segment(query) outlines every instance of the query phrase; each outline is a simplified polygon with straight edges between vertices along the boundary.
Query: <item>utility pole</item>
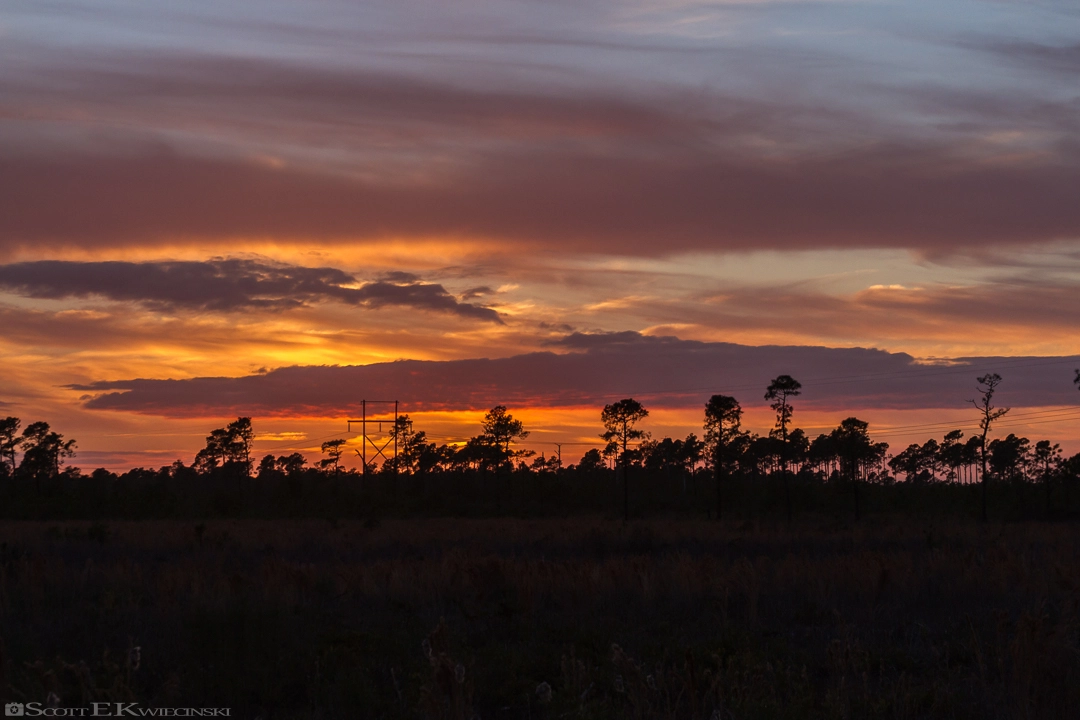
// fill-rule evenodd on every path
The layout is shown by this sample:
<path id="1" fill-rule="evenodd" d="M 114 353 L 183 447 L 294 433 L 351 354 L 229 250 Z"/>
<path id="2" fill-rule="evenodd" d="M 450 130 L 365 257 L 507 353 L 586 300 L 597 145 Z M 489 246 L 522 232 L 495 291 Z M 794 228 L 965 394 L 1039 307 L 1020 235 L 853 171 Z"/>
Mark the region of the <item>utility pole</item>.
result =
<path id="1" fill-rule="evenodd" d="M 369 400 L 363 399 L 361 403 L 361 419 L 347 419 L 348 432 L 354 432 L 351 425 L 356 424 L 360 425 L 361 443 L 361 450 L 356 451 L 362 461 L 362 473 L 366 478 L 368 467 L 368 448 L 369 442 L 373 451 L 371 458 L 373 462 L 381 456 L 385 465 L 392 458 L 396 461 L 393 463 L 395 475 L 399 472 L 396 460 L 399 452 L 398 434 L 399 400 Z M 392 417 L 388 408 L 381 415 L 377 412 L 368 416 L 368 404 L 379 406 L 393 405 Z M 391 424 L 390 437 L 384 437 L 383 424 Z M 386 454 L 392 444 L 392 455 Z"/>

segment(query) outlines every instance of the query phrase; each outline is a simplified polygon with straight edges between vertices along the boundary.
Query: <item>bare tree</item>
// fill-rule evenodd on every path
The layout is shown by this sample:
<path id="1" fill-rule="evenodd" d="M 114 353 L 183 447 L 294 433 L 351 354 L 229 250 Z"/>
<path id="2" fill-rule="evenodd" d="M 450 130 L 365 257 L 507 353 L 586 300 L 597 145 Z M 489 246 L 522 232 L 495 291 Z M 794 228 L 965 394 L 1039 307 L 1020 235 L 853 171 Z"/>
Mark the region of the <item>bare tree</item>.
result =
<path id="1" fill-rule="evenodd" d="M 782 445 L 781 455 L 787 520 L 789 524 L 792 519 L 792 511 L 788 465 L 789 450 L 788 445 L 788 426 L 792 418 L 793 408 L 789 402 L 789 398 L 801 395 L 801 383 L 788 375 L 780 375 L 773 380 L 768 387 L 764 399 L 773 401 L 771 407 L 777 414 L 777 428 Z"/>
<path id="2" fill-rule="evenodd" d="M 991 401 L 1002 378 L 996 372 L 982 376 L 977 379 L 979 385 L 977 389 L 981 396 L 978 400 L 969 400 L 981 413 L 979 426 L 981 430 L 980 443 L 981 477 L 981 516 L 983 521 L 987 521 L 987 437 L 994 422 L 1006 414 L 1011 408 L 994 408 Z"/>
<path id="3" fill-rule="evenodd" d="M 706 404 L 704 425 L 706 446 L 709 450 L 713 468 L 716 487 L 716 519 L 720 521 L 723 507 L 722 498 L 723 479 L 727 476 L 728 467 L 732 459 L 727 451 L 732 442 L 741 432 L 741 422 L 742 410 L 740 404 L 734 397 L 723 395 L 713 395 Z"/>
<path id="4" fill-rule="evenodd" d="M 628 442 L 649 438 L 649 433 L 635 428 L 636 424 L 649 415 L 648 411 L 636 400 L 628 398 L 605 406 L 600 417 L 606 431 L 600 436 L 610 444 L 622 449 L 619 458 L 623 476 L 624 504 L 624 521 L 629 518 L 628 503 Z"/>

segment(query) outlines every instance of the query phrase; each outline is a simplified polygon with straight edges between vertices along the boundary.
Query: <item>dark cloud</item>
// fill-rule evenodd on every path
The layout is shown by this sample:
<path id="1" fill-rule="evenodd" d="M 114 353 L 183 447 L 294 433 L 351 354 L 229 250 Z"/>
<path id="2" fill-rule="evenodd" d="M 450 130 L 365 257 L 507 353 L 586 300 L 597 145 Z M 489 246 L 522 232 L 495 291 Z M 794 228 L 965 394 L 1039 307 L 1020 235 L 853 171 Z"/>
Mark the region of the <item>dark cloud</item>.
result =
<path id="1" fill-rule="evenodd" d="M 593 338 L 583 334 L 567 338 L 567 345 L 589 349 L 563 354 L 540 352 L 504 358 L 436 362 L 411 360 L 360 366 L 295 366 L 240 378 L 210 377 L 181 380 L 126 380 L 72 386 L 87 393 L 87 408 L 130 411 L 163 416 L 217 416 L 230 414 L 343 416 L 355 411 L 361 399 L 374 397 L 399 399 L 407 410 L 486 408 L 498 403 L 521 406 L 599 406 L 624 396 L 636 396 L 650 406 L 692 407 L 701 405 L 711 393 L 731 393 L 748 405 L 764 404 L 760 399 L 770 378 L 786 372 L 804 383 L 800 406 L 827 409 L 891 408 L 960 408 L 975 395 L 975 377 L 986 372 L 1000 372 L 1006 379 L 998 399 L 1004 404 L 1039 406 L 1073 403 L 1072 369 L 1080 358 L 959 358 L 954 366 L 920 365 L 909 355 L 862 348 L 838 349 L 819 347 L 751 346 L 639 337 L 621 333 Z"/>
<path id="2" fill-rule="evenodd" d="M 925 287 L 883 286 L 878 284 L 849 295 L 828 294 L 803 285 L 740 289 L 721 293 L 719 301 L 705 293 L 654 307 L 634 308 L 652 321 L 665 323 L 690 322 L 718 329 L 764 330 L 771 329 L 789 333 L 804 333 L 823 338 L 878 338 L 878 342 L 917 343 L 918 339 L 937 336 L 946 341 L 971 346 L 1024 341 L 1068 346 L 1080 322 L 1080 308 L 1074 300 L 1080 293 L 1080 283 L 1064 281 L 1054 276 L 1001 276 L 990 282 L 962 285 L 929 284 Z M 588 342 L 597 342 L 601 336 L 586 336 Z"/>
<path id="3" fill-rule="evenodd" d="M 333 301 L 369 307 L 401 306 L 454 314 L 464 317 L 502 323 L 493 309 L 457 301 L 441 284 L 424 283 L 409 273 L 393 273 L 376 282 L 360 283 L 351 275 L 335 268 L 312 268 L 242 259 L 215 259 L 206 261 L 108 262 L 38 261 L 0 265 L 0 288 L 30 297 L 52 299 L 79 297 L 100 297 L 115 301 L 137 302 L 159 310 L 232 311 L 258 309 L 277 311 L 301 307 L 314 302 Z"/>
<path id="4" fill-rule="evenodd" d="M 75 66 L 70 58 L 5 80 L 4 116 L 74 129 L 73 117 L 89 117 L 114 131 L 54 138 L 7 132 L 0 168 L 0 250 L 49 244 L 91 247 L 258 237 L 350 242 L 369 238 L 463 236 L 560 246 L 574 250 L 647 254 L 693 249 L 904 247 L 929 251 L 1078 237 L 1080 212 L 1069 189 L 1080 184 L 1080 149 L 1064 141 L 1017 159 L 1017 149 L 979 140 L 993 130 L 1038 131 L 1049 137 L 1076 138 L 1076 101 L 1022 97 L 926 85 L 891 92 L 906 107 L 935 119 L 936 131 L 912 133 L 823 97 L 818 106 L 790 96 L 769 101 L 646 82 L 587 90 L 535 83 L 454 82 L 366 68 L 329 69 L 310 64 L 192 55 L 142 57 L 94 56 Z M 195 137 L 215 127 L 215 151 L 195 142 L 172 150 L 159 142 L 165 128 L 175 137 Z M 1061 57 L 1072 58 L 1076 49 L 1060 48 Z"/>
<path id="5" fill-rule="evenodd" d="M 335 140 L 346 140 L 359 129 L 384 141 L 428 141 L 440 135 L 536 137 L 553 134 L 578 136 L 633 137 L 675 136 L 694 127 L 704 131 L 706 120 L 686 105 L 692 96 L 682 92 L 682 102 L 654 103 L 608 91 L 554 93 L 533 87 L 478 87 L 475 78 L 456 82 L 358 67 L 339 69 L 276 60 L 158 53 L 139 57 L 96 57 L 79 67 L 49 67 L 46 72 L 8 80 L 9 107 L 30 106 L 43 113 L 48 107 L 58 112 L 67 107 L 94 108 L 98 116 L 120 109 L 140 123 L 157 116 L 168 126 L 196 118 L 212 117 L 228 129 L 241 125 L 257 132 L 302 133 L 313 123 Z M 721 124 L 730 132 L 782 121 L 781 109 L 731 98 L 724 112 L 711 123 Z M 156 110 L 164 103 L 171 108 L 166 115 Z"/>
<path id="6" fill-rule="evenodd" d="M 1080 236 L 1080 208 L 1071 189 L 1080 186 L 1080 153 L 1065 147 L 1052 159 L 994 162 L 959 158 L 943 148 L 875 147 L 821 158 L 743 161 L 726 157 L 660 158 L 551 153 L 487 158 L 445 180 L 405 186 L 226 159 L 209 160 L 168 153 L 129 156 L 7 156 L 0 178 L 0 248 L 46 243 L 84 246 L 109 246 L 157 239 L 238 237 L 316 238 L 345 241 L 392 236 L 469 236 L 562 245 L 577 249 L 659 254 L 680 250 L 845 247 L 909 247 L 937 251 L 983 244 L 1022 243 Z"/>

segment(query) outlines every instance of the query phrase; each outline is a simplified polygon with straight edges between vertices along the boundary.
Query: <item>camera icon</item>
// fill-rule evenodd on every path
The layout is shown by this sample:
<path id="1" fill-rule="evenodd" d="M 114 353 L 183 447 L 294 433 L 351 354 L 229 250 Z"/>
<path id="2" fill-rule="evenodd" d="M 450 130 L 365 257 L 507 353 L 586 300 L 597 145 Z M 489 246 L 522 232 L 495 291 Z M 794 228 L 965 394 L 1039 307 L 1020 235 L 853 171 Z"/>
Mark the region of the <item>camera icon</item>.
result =
<path id="1" fill-rule="evenodd" d="M 9 703 L 5 705 L 5 716 L 11 717 L 18 716 L 24 716 L 24 703 Z"/>

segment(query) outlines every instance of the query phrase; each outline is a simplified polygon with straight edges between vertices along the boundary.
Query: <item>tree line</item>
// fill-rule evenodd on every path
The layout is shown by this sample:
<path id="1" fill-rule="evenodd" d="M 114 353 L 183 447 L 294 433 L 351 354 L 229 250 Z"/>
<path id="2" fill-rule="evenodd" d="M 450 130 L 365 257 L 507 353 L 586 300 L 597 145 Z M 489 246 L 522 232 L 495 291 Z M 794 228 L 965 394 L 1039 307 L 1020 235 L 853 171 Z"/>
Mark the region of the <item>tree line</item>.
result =
<path id="1" fill-rule="evenodd" d="M 993 404 L 1002 377 L 992 373 L 977 378 L 979 430 L 968 438 L 958 429 L 890 454 L 888 443 L 873 441 L 868 422 L 849 416 L 831 431 L 812 437 L 795 425 L 795 402 L 802 392 L 801 382 L 786 374 L 771 380 L 763 395 L 775 413 L 775 425 L 764 436 L 742 429 L 743 408 L 734 396 L 715 394 L 705 404 L 701 437 L 654 439 L 642 426 L 650 412 L 632 397 L 606 405 L 600 415 L 602 446 L 587 450 L 576 464 L 563 465 L 560 452 L 550 456 L 519 448 L 530 432 L 501 404 L 485 414 L 479 434 L 460 444 L 435 443 L 405 415 L 398 417 L 390 432 L 399 452 L 385 461 L 355 470 L 344 468 L 345 439 L 328 440 L 321 445 L 321 458 L 312 465 L 304 454 L 264 455 L 256 464 L 253 454 L 255 432 L 248 416 L 212 431 L 190 465 L 178 461 L 157 471 L 138 469 L 119 475 L 100 469 L 88 476 L 62 463 L 74 455 L 75 444 L 41 422 L 30 423 L 20 434 L 21 420 L 12 416 L 0 421 L 0 478 L 13 480 L 8 486 L 42 491 L 42 482 L 56 481 L 100 487 L 133 487 L 132 483 L 182 484 L 230 494 L 230 508 L 253 503 L 252 496 L 275 487 L 296 495 L 300 484 L 336 483 L 342 493 L 358 492 L 387 501 L 398 488 L 423 488 L 422 496 L 437 506 L 455 505 L 447 496 L 456 493 L 480 505 L 524 502 L 526 487 L 560 489 L 544 502 L 557 508 L 560 499 L 586 495 L 585 483 L 604 485 L 614 479 L 622 517 L 630 518 L 632 498 L 663 505 L 666 497 L 679 497 L 682 506 L 723 518 L 728 503 L 765 491 L 790 523 L 796 508 L 806 506 L 808 488 L 840 487 L 856 520 L 863 514 L 864 493 L 901 483 L 907 486 L 952 485 L 977 488 L 977 513 L 985 520 L 990 484 L 1041 486 L 1044 515 L 1052 514 L 1056 486 L 1070 492 L 1080 474 L 1080 454 L 1065 459 L 1059 445 L 1048 440 L 1031 441 L 1013 434 L 991 438 L 994 424 L 1010 411 Z M 1080 387 L 1080 369 L 1073 381 Z"/>

